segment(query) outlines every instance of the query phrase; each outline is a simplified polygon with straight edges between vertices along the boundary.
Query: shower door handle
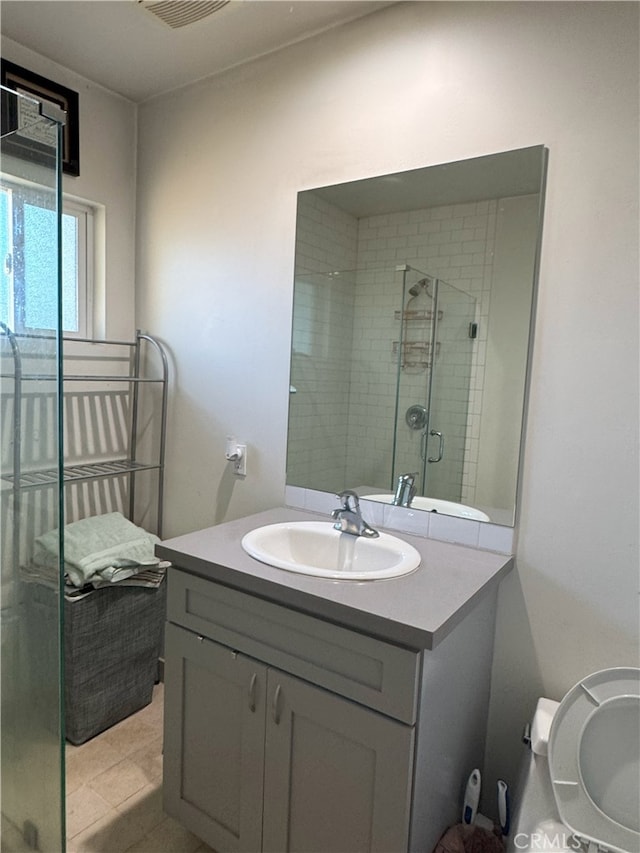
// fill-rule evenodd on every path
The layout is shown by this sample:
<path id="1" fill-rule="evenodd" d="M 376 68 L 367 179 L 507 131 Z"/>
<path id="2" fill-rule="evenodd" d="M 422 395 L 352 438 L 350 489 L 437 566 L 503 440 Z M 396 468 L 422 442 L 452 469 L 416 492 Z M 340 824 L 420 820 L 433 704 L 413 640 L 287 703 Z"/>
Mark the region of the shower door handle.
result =
<path id="1" fill-rule="evenodd" d="M 439 442 L 438 453 L 437 457 L 429 457 L 428 460 L 429 463 L 436 463 L 442 460 L 444 453 L 444 440 L 443 436 L 441 432 L 435 430 L 431 430 L 430 433 L 431 436 L 436 436 L 439 438 Z"/>

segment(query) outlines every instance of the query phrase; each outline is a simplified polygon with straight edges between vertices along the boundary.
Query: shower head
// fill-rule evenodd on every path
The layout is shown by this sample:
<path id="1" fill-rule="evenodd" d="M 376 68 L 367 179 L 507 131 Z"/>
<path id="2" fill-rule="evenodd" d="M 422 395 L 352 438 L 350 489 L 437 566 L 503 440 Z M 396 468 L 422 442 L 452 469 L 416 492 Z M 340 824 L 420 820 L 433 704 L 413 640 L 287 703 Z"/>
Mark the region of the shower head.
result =
<path id="1" fill-rule="evenodd" d="M 430 278 L 425 277 L 412 286 L 408 291 L 411 296 L 415 296 L 419 295 L 420 291 L 423 289 L 430 298 L 431 296 L 428 289 L 431 282 Z"/>

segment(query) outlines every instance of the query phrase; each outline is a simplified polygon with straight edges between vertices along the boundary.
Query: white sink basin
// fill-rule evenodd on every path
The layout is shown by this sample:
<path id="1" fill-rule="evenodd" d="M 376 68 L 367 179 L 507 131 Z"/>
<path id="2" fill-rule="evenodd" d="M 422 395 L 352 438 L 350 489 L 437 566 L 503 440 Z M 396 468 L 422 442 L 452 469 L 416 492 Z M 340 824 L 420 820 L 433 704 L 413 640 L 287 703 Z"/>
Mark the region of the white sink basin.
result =
<path id="1" fill-rule="evenodd" d="M 415 509 L 427 511 L 434 511 L 444 514 L 479 521 L 491 521 L 490 517 L 485 513 L 473 507 L 454 502 L 426 497 L 416 496 L 411 503 L 411 509 Z M 390 504 L 394 496 L 390 494 L 371 494 L 361 496 L 361 499 L 371 500 Z"/>
<path id="2" fill-rule="evenodd" d="M 244 536 L 241 545 L 249 555 L 266 564 L 292 572 L 342 580 L 370 580 L 396 577 L 413 571 L 420 565 L 421 557 L 417 550 L 407 543 L 393 536 L 383 533 L 374 539 L 338 532 L 331 522 L 289 522 L 270 525 L 254 529 Z"/>

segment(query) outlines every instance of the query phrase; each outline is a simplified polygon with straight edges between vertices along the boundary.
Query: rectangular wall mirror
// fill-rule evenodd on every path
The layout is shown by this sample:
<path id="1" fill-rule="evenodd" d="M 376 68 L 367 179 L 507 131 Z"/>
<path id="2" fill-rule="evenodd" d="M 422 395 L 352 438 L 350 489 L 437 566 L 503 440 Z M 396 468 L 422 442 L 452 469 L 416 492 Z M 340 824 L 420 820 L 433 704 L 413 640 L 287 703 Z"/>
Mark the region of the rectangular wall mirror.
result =
<path id="1" fill-rule="evenodd" d="M 367 498 L 509 526 L 514 524 L 541 229 L 547 151 L 542 145 L 493 155 L 300 192 L 298 196 L 287 465 L 287 485 L 334 493 L 349 487 Z"/>

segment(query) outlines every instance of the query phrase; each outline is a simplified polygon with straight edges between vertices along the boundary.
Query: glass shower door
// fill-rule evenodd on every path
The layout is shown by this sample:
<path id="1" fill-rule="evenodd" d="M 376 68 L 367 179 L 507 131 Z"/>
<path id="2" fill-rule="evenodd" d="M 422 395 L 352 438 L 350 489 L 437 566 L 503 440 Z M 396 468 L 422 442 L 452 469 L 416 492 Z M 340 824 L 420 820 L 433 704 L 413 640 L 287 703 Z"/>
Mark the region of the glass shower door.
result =
<path id="1" fill-rule="evenodd" d="M 474 347 L 477 330 L 475 321 L 476 301 L 472 296 L 448 283 L 407 267 L 401 309 L 398 313 L 400 321 L 395 431 L 393 443 L 393 468 L 391 488 L 395 493 L 399 477 L 404 474 L 414 474 L 416 495 L 458 503 L 464 500 L 466 478 L 473 476 L 473 467 L 469 463 L 470 427 Z"/>
<path id="2" fill-rule="evenodd" d="M 427 406 L 429 414 L 423 449 L 424 474 L 422 496 L 463 503 L 465 481 L 473 472 L 469 470 L 469 453 L 473 355 L 477 332 L 476 317 L 476 301 L 471 295 L 439 279 L 436 288 L 436 319 L 434 333 L 434 356 L 431 364 L 428 402 Z"/>
<path id="3" fill-rule="evenodd" d="M 59 348 L 60 260 L 60 204 L 59 121 L 43 117 L 40 103 L 3 88 L 0 192 L 1 239 L 0 344 L 0 765 L 1 851 L 39 850 L 58 851 L 65 850 L 63 709 L 62 704 L 62 639 L 61 548 L 54 554 L 39 554 L 37 538 L 44 532 L 62 527 L 60 493 L 60 353 Z"/>

